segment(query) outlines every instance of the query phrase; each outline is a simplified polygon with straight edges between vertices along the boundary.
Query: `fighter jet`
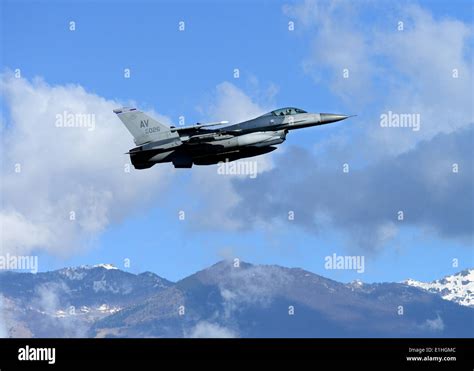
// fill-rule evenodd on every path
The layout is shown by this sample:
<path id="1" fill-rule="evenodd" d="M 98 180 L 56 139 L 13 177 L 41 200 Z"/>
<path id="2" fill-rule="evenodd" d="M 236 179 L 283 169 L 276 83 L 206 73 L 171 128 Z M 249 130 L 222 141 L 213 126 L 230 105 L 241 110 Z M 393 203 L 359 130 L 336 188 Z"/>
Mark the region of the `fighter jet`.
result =
<path id="1" fill-rule="evenodd" d="M 289 131 L 304 128 L 332 123 L 346 119 L 351 116 L 338 114 L 320 113 L 309 113 L 301 109 L 292 107 L 287 107 L 272 111 L 253 119 L 239 123 L 226 126 L 227 121 L 178 127 L 173 126 L 169 127 L 161 123 L 135 108 L 120 108 L 114 110 L 134 138 L 136 146 L 127 152 L 135 169 L 147 169 L 158 163 L 171 162 L 175 168 L 190 168 L 194 165 L 208 165 L 231 161 L 265 154 L 275 150 L 275 146 L 284 142 Z"/>

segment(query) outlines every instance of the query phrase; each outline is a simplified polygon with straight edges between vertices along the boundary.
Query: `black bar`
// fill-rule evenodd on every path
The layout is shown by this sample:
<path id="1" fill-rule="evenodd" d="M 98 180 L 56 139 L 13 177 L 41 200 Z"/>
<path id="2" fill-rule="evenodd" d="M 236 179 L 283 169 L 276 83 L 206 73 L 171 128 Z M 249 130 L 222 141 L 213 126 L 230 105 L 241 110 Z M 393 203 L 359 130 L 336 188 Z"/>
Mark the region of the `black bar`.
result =
<path id="1" fill-rule="evenodd" d="M 474 364 L 473 339 L 0 339 L 0 371 L 13 370 L 22 368 L 61 369 L 73 366 L 80 367 L 91 367 L 99 365 L 144 365 L 150 364 L 158 365 L 161 360 L 178 364 L 183 362 L 207 360 L 263 361 L 276 364 L 282 360 L 309 361 L 332 364 L 349 363 L 355 365 L 363 365 L 369 363 L 418 369 L 423 368 L 435 369 L 440 368 L 456 369 L 462 365 L 472 369 Z M 19 348 L 55 348 L 55 364 L 50 364 L 46 361 L 19 361 Z M 433 360 L 423 357 L 455 357 L 456 359 Z M 421 357 L 421 360 L 407 360 L 407 357 Z"/>

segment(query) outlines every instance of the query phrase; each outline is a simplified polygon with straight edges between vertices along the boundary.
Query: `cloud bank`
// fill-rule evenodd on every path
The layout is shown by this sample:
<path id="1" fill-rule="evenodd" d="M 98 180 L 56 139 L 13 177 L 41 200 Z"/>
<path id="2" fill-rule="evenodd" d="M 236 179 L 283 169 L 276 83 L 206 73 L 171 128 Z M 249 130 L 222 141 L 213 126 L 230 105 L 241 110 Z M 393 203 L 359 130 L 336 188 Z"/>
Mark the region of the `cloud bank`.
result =
<path id="1" fill-rule="evenodd" d="M 395 236 L 400 227 L 415 226 L 444 238 L 454 238 L 464 242 L 471 241 L 474 218 L 472 203 L 466 201 L 474 199 L 474 168 L 472 144 L 474 140 L 473 126 L 450 134 L 439 134 L 430 141 L 421 142 L 415 149 L 395 157 L 344 173 L 342 166 L 336 168 L 327 165 L 309 151 L 293 147 L 283 156 L 276 159 L 277 167 L 253 180 L 252 187 L 246 186 L 244 179 L 234 182 L 243 201 L 236 207 L 236 214 L 251 225 L 261 220 L 280 224 L 295 223 L 311 233 L 318 234 L 322 229 L 334 227 L 350 238 L 351 243 L 363 249 L 374 251 L 382 247 Z M 294 221 L 288 221 L 287 216 L 291 209 L 295 214 Z M 404 213 L 399 221 L 399 211 Z M 247 205 L 255 205 L 251 210 Z"/>
<path id="2" fill-rule="evenodd" d="M 313 149 L 291 148 L 284 155 L 276 157 L 274 168 L 254 180 L 235 180 L 234 185 L 240 201 L 234 209 L 234 216 L 250 228 L 256 225 L 279 225 L 282 229 L 288 224 L 288 211 L 295 211 L 295 220 L 289 222 L 315 235 L 330 228 L 347 237 L 347 245 L 371 252 L 380 250 L 396 237 L 402 227 L 413 227 L 438 237 L 472 243 L 474 217 L 471 202 L 474 198 L 472 81 L 472 26 L 454 19 L 436 19 L 426 10 L 416 5 L 398 7 L 387 3 L 336 1 L 307 1 L 301 4 L 285 6 L 283 11 L 295 21 L 301 37 L 308 41 L 310 53 L 302 63 L 302 68 L 315 82 L 329 87 L 358 116 Z M 410 128 L 382 127 L 380 116 L 388 111 L 419 115 L 421 123 L 419 132 Z M 388 15 L 381 21 L 371 19 L 373 12 Z M 403 22 L 403 30 L 398 29 L 399 21 Z M 350 74 L 344 77 L 345 68 Z M 348 172 L 343 172 L 346 163 Z"/>
<path id="3" fill-rule="evenodd" d="M 92 245 L 97 236 L 113 224 L 121 221 L 139 210 L 155 207 L 159 194 L 173 186 L 173 182 L 181 179 L 171 165 L 156 166 L 146 171 L 136 171 L 130 163 L 129 157 L 123 153 L 133 146 L 132 138 L 111 110 L 124 104 L 87 92 L 83 87 L 76 85 L 61 85 L 53 86 L 38 78 L 30 81 L 6 73 L 1 76 L 2 94 L 6 116 L 2 118 L 1 184 L 0 189 L 2 196 L 0 214 L 0 254 L 29 254 L 42 251 L 58 256 L 67 257 L 84 250 L 88 245 Z M 190 214 L 197 214 L 192 225 L 196 227 L 215 227 L 216 223 L 228 229 L 236 228 L 235 220 L 226 219 L 226 210 L 237 202 L 231 183 L 235 176 L 218 175 L 215 166 L 194 168 L 189 183 L 190 191 L 199 202 L 191 207 Z M 218 116 L 234 121 L 251 118 L 264 110 L 239 88 L 227 81 L 217 85 L 209 110 L 203 113 L 211 119 Z M 93 125 L 81 125 L 81 120 L 73 119 L 71 127 L 59 121 L 67 115 L 79 115 L 93 121 Z M 259 173 L 272 167 L 269 156 L 257 159 Z M 165 124 L 170 124 L 170 119 L 153 111 L 152 115 Z"/>
<path id="4" fill-rule="evenodd" d="M 2 207 L 0 213 L 1 237 L 0 253 L 27 254 L 37 249 L 60 255 L 67 256 L 84 248 L 86 244 L 109 225 L 122 219 L 128 212 L 141 206 L 166 186 L 170 179 L 170 173 L 157 169 L 147 172 L 139 172 L 130 167 L 129 158 L 122 154 L 132 146 L 131 138 L 111 111 L 121 104 L 87 92 L 78 85 L 52 86 L 39 79 L 30 82 L 24 79 L 17 79 L 6 73 L 1 79 L 4 100 L 8 115 L 2 128 L 1 178 Z M 86 115 L 95 125 L 81 128 L 78 120 L 72 120 L 73 126 L 62 125 L 58 120 L 68 114 Z M 159 116 L 160 121 L 169 122 L 167 118 Z"/>

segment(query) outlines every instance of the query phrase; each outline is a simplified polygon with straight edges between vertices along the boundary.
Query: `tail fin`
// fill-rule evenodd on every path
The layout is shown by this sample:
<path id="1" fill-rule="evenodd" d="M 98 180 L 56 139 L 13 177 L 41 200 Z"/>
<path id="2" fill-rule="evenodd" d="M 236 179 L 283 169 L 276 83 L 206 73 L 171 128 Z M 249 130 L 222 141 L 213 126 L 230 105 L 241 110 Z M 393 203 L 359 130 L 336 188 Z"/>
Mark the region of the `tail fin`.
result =
<path id="1" fill-rule="evenodd" d="M 133 135 L 135 144 L 140 145 L 153 141 L 169 138 L 173 136 L 177 136 L 177 134 L 171 133 L 170 128 L 162 124 L 135 108 L 120 108 L 114 110 L 114 111 L 130 132 Z"/>

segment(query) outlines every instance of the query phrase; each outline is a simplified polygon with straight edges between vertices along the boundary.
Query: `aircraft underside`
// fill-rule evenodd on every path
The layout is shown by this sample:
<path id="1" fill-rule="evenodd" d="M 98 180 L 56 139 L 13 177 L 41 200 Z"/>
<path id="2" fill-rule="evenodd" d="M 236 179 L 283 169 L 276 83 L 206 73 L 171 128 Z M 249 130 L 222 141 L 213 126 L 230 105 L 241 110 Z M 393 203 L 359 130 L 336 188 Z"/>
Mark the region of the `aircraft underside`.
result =
<path id="1" fill-rule="evenodd" d="M 232 150 L 226 150 L 222 152 L 189 151 L 188 149 L 179 149 L 167 152 L 153 151 L 130 153 L 131 162 L 136 169 L 145 169 L 151 167 L 157 163 L 172 162 L 175 168 L 190 168 L 194 165 L 212 165 L 221 162 L 229 162 L 244 158 L 252 157 L 268 153 L 273 151 L 278 148 L 273 146 L 259 147 L 251 146 Z"/>

